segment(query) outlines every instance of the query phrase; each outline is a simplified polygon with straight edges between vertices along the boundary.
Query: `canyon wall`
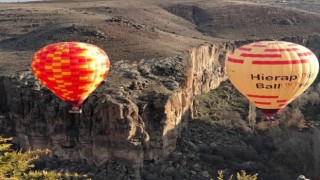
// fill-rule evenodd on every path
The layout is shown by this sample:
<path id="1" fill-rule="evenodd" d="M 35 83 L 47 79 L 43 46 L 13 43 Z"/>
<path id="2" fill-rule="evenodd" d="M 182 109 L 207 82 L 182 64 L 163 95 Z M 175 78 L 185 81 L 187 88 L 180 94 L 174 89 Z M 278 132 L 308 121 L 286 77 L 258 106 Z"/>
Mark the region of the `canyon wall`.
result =
<path id="1" fill-rule="evenodd" d="M 37 81 L 34 77 L 30 69 L 20 72 L 15 76 L 10 77 L 6 76 L 0 77 L 0 112 L 7 116 L 7 120 L 0 119 L 0 135 L 13 136 L 15 142 L 25 149 L 47 148 L 51 150 L 51 156 L 78 162 L 102 164 L 111 158 L 116 157 L 128 160 L 136 167 L 142 166 L 144 161 L 160 161 L 175 149 L 177 139 L 182 129 L 193 116 L 193 96 L 207 92 L 219 86 L 220 82 L 227 79 L 224 69 L 224 62 L 226 53 L 234 48 L 254 41 L 242 41 L 240 42 L 217 43 L 192 48 L 187 52 L 174 57 L 160 59 L 142 60 L 138 63 L 130 64 L 125 61 L 113 62 L 109 76 L 85 102 L 81 107 L 83 114 L 71 114 L 67 111 L 72 107 L 59 99 Z M 317 54 L 320 47 L 320 36 L 314 35 L 306 37 L 287 37 L 280 39 L 301 44 L 307 46 Z"/>

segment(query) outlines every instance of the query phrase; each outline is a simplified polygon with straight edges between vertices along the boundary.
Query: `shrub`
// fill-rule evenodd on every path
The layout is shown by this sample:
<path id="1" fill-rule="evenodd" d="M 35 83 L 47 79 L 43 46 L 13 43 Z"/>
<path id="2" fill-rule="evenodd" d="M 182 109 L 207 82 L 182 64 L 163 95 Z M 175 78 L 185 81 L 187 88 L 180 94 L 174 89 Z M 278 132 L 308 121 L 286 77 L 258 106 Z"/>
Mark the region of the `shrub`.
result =
<path id="1" fill-rule="evenodd" d="M 42 153 L 48 154 L 50 150 L 37 150 L 24 152 L 20 151 L 15 151 L 10 148 L 12 144 L 6 143 L 13 138 L 4 138 L 0 136 L 0 179 L 14 180 L 23 179 L 29 180 L 33 179 L 44 179 L 51 180 L 62 179 L 66 177 L 73 177 L 86 178 L 86 175 L 80 175 L 76 174 L 64 173 L 52 171 L 44 171 L 46 170 L 37 171 L 31 170 L 34 166 L 32 162 L 39 158 L 38 154 L 44 154 Z"/>
<path id="2" fill-rule="evenodd" d="M 257 173 L 253 175 L 248 174 L 243 170 L 242 170 L 236 174 L 238 175 L 236 176 L 237 180 L 257 180 L 258 174 L 259 173 Z M 217 180 L 224 180 L 224 175 L 223 171 L 219 170 L 221 171 L 218 171 L 218 175 Z M 231 175 L 228 179 L 228 180 L 232 180 L 233 179 L 233 175 Z"/>
<path id="3" fill-rule="evenodd" d="M 252 133 L 252 129 L 250 129 L 250 128 L 247 121 L 243 120 L 241 116 L 238 112 L 223 110 L 222 109 L 219 113 L 222 118 L 223 116 L 223 120 L 220 120 L 218 123 L 222 126 L 229 129 L 232 129 L 245 134 L 250 133 Z"/>
<path id="4" fill-rule="evenodd" d="M 273 141 L 273 144 L 276 150 L 273 154 L 274 154 L 274 159 L 280 164 L 287 166 L 295 172 L 309 176 L 315 179 L 320 176 L 319 168 L 320 166 L 320 131 L 315 128 L 309 130 L 302 133 L 298 131 L 290 129 L 280 129 L 271 131 L 269 134 Z"/>

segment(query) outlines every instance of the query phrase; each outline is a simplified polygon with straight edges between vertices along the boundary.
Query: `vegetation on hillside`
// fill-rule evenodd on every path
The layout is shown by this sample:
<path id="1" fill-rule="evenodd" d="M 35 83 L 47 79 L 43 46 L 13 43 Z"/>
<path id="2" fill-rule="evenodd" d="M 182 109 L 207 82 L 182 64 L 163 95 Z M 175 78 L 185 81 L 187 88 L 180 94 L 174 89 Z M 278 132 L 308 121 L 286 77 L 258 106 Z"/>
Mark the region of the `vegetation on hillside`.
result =
<path id="1" fill-rule="evenodd" d="M 53 171 L 39 170 L 33 170 L 34 164 L 33 165 L 34 160 L 38 159 L 40 154 L 47 154 L 50 152 L 47 150 L 36 150 L 32 151 L 30 150 L 26 152 L 11 150 L 11 144 L 7 143 L 13 138 L 4 138 L 0 136 L 0 179 L 13 180 L 35 180 L 39 179 L 40 180 L 44 179 L 49 180 L 53 180 L 64 179 L 70 177 L 84 179 L 88 177 L 85 175 L 80 175 L 76 173 L 75 174 L 58 172 Z"/>
<path id="2" fill-rule="evenodd" d="M 238 180 L 257 180 L 258 176 L 258 173 L 257 173 L 253 175 L 247 174 L 243 169 L 242 171 L 237 173 L 236 178 Z M 223 171 L 219 170 L 221 171 L 218 171 L 218 175 L 217 180 L 224 180 L 224 175 Z M 233 175 L 232 174 L 229 178 L 228 176 L 228 180 L 232 180 L 233 179 Z"/>
<path id="3" fill-rule="evenodd" d="M 203 122 L 212 123 L 237 132 L 244 135 L 245 139 L 245 143 L 254 148 L 258 154 L 262 154 L 270 162 L 264 162 L 264 164 L 269 164 L 278 167 L 278 169 L 282 169 L 280 173 L 285 174 L 289 171 L 293 173 L 295 177 L 301 174 L 315 178 L 320 176 L 320 172 L 318 170 L 320 166 L 319 154 L 320 146 L 320 135 L 319 124 L 320 116 L 317 109 L 320 109 L 320 97 L 319 99 L 320 87 L 317 81 L 304 93 L 285 108 L 276 117 L 277 123 L 264 122 L 262 113 L 254 108 L 248 111 L 250 104 L 247 99 L 234 89 L 228 81 L 221 84 L 219 88 L 196 98 L 197 104 L 196 103 L 197 119 Z M 253 113 L 256 121 L 252 127 L 249 118 Z"/>

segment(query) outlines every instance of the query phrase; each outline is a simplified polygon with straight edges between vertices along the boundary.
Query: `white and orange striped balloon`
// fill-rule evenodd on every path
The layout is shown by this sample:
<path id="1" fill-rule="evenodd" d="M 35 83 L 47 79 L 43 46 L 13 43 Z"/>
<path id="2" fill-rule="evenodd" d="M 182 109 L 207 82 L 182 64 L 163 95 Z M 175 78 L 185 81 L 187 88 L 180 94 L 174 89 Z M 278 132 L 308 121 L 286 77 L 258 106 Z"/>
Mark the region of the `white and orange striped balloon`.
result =
<path id="1" fill-rule="evenodd" d="M 303 46 L 294 43 L 281 41 L 261 41 L 242 46 L 229 53 L 226 60 L 226 67 L 228 76 L 232 84 L 245 96 L 260 109 L 261 109 L 265 116 L 269 117 L 280 111 L 310 86 L 317 76 L 319 69 L 319 63 L 317 57 L 310 50 Z"/>

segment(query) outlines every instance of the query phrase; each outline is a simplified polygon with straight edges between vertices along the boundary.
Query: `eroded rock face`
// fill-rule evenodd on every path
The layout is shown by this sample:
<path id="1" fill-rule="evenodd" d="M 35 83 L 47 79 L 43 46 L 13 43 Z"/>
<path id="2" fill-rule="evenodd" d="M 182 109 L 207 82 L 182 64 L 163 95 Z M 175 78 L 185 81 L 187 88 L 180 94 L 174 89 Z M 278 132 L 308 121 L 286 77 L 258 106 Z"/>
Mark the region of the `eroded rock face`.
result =
<path id="1" fill-rule="evenodd" d="M 192 82 L 192 87 L 193 95 L 196 95 L 208 92 L 209 91 L 218 87 L 220 83 L 226 79 L 224 68 L 225 60 L 225 55 L 226 51 L 233 49 L 234 45 L 226 43 L 224 44 L 205 46 L 199 48 L 195 48 L 191 49 L 190 54 L 192 64 L 193 65 L 189 66 L 191 71 L 193 72 L 193 76 L 191 80 Z"/>
<path id="2" fill-rule="evenodd" d="M 144 60 L 136 64 L 129 64 L 123 61 L 117 62 L 112 65 L 112 71 L 106 80 L 86 101 L 82 106 L 83 114 L 68 114 L 70 106 L 59 99 L 37 81 L 30 70 L 19 72 L 17 76 L 11 77 L 1 77 L 1 111 L 10 113 L 10 121 L 15 123 L 8 127 L 22 148 L 27 149 L 47 148 L 52 150 L 52 155 L 56 156 L 61 159 L 66 159 L 74 161 L 84 161 L 88 163 L 102 164 L 114 157 L 126 159 L 137 166 L 141 166 L 144 160 L 159 161 L 175 149 L 177 139 L 186 121 L 192 117 L 193 104 L 192 99 L 193 95 L 208 91 L 212 88 L 217 87 L 220 82 L 226 79 L 223 70 L 223 58 L 228 48 L 223 45 L 214 45 L 191 49 L 187 54 L 171 58 Z"/>
<path id="3" fill-rule="evenodd" d="M 80 161 L 100 165 L 115 157 L 128 160 L 136 167 L 143 166 L 143 160 L 158 161 L 170 154 L 176 148 L 176 141 L 182 129 L 193 115 L 193 96 L 199 94 L 207 92 L 219 86 L 219 83 L 227 79 L 224 69 L 224 61 L 226 53 L 238 46 L 250 42 L 218 43 L 212 45 L 193 48 L 187 53 L 172 58 L 144 60 L 134 64 L 123 61 L 112 63 L 111 72 L 104 83 L 91 95 L 82 106 L 83 114 L 69 114 L 70 106 L 59 99 L 37 81 L 30 70 L 19 72 L 15 77 L 0 77 L 0 111 L 8 115 L 9 121 L 1 121 L 1 134 L 15 137 L 15 141 L 24 149 L 47 148 L 51 150 L 52 156 L 73 161 Z M 320 36 L 312 36 L 308 37 L 291 37 L 283 40 L 295 42 L 305 45 L 312 49 L 319 49 Z"/>

